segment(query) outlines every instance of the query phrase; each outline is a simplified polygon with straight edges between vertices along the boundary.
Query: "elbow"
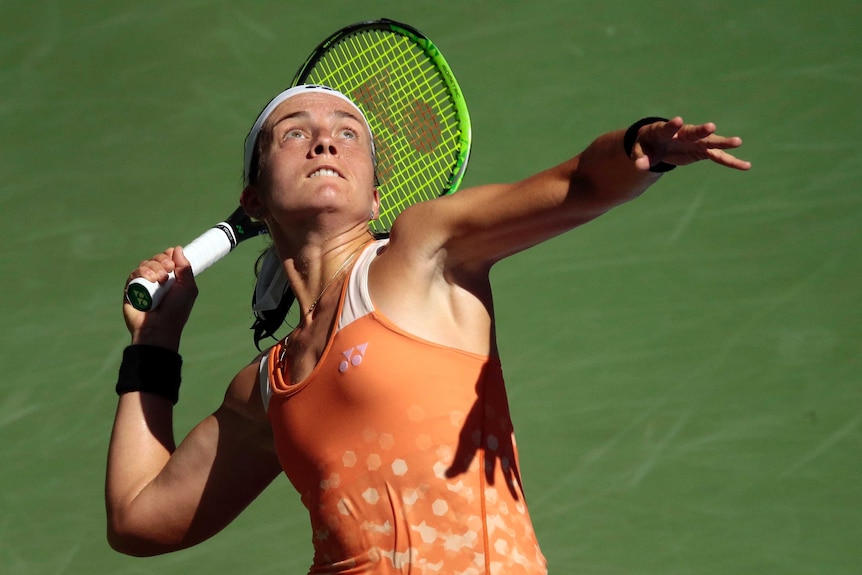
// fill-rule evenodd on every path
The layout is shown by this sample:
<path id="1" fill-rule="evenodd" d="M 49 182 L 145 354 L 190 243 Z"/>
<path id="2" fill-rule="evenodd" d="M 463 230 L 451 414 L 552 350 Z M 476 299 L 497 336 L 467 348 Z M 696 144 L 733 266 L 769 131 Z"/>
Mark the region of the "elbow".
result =
<path id="1" fill-rule="evenodd" d="M 106 538 L 109 545 L 113 550 L 119 553 L 132 556 L 146 556 L 140 552 L 139 543 L 140 539 L 135 533 L 130 522 L 127 518 L 128 514 L 121 512 L 123 511 L 113 506 L 108 503 L 106 513 L 107 518 L 106 531 Z"/>
<path id="2" fill-rule="evenodd" d="M 110 547 L 117 552 L 129 556 L 142 557 L 151 556 L 140 552 L 140 551 L 134 544 L 132 540 L 117 533 L 109 529 L 107 535 L 107 540 Z"/>
<path id="3" fill-rule="evenodd" d="M 126 536 L 108 528 L 107 536 L 107 540 L 110 547 L 117 552 L 125 555 L 137 557 L 145 557 L 157 555 L 159 553 L 151 552 L 147 552 L 138 544 L 134 538 Z"/>
<path id="4" fill-rule="evenodd" d="M 167 551 L 161 551 L 149 545 L 142 539 L 133 535 L 114 528 L 109 525 L 107 531 L 107 541 L 110 547 L 115 551 L 122 554 L 135 557 L 150 557 L 164 553 Z"/>
<path id="5" fill-rule="evenodd" d="M 135 557 L 151 557 L 171 552 L 179 548 L 160 541 L 135 528 L 133 524 L 120 519 L 109 517 L 107 525 L 106 536 L 109 546 L 115 551 L 122 554 Z"/>

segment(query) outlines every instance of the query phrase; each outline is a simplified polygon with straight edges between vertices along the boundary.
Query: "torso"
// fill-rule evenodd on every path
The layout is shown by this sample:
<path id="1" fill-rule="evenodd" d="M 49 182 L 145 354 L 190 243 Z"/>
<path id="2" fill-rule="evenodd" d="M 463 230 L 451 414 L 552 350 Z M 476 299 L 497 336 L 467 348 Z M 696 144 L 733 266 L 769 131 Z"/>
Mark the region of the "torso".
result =
<path id="1" fill-rule="evenodd" d="M 313 571 L 362 573 L 398 573 L 466 572 L 545 573 L 545 565 L 532 530 L 522 491 L 502 373 L 497 359 L 428 341 L 406 331 L 375 309 L 363 278 L 374 252 L 360 262 L 336 309 L 331 312 L 332 326 L 314 365 L 297 373 L 288 354 L 286 363 L 279 365 L 280 345 L 271 350 L 264 374 L 268 380 L 268 411 L 281 464 L 309 510 L 314 533 L 315 559 Z M 304 351 L 300 340 L 294 350 Z"/>

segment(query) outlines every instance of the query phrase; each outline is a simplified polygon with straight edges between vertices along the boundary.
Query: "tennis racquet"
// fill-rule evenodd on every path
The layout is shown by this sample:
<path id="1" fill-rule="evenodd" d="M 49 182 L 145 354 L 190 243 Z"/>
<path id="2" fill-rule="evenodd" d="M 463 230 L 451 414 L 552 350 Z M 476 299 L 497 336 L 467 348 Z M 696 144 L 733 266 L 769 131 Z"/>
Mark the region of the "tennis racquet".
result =
<path id="1" fill-rule="evenodd" d="M 336 89 L 351 98 L 364 113 L 374 135 L 377 158 L 377 179 L 380 201 L 379 217 L 368 225 L 375 232 L 388 232 L 397 216 L 406 208 L 419 202 L 455 192 L 463 179 L 469 157 L 471 137 L 470 121 L 465 99 L 450 67 L 434 43 L 415 28 L 388 18 L 350 25 L 332 34 L 311 53 L 294 77 L 291 85 L 320 84 Z M 194 274 L 198 274 L 226 255 L 241 241 L 267 232 L 263 226 L 248 219 L 240 208 L 231 216 L 242 226 L 239 234 L 229 218 L 208 231 L 184 248 Z M 173 283 L 173 276 L 160 285 L 137 277 L 127 287 L 127 298 L 133 306 L 142 311 L 154 309 Z"/>
<path id="2" fill-rule="evenodd" d="M 231 252 L 238 244 L 248 239 L 267 233 L 265 223 L 253 221 L 240 206 L 222 222 L 218 223 L 183 248 L 184 255 L 191 265 L 194 276 L 198 275 Z M 142 278 L 137 278 L 128 283 L 126 290 L 126 298 L 132 306 L 141 311 L 147 311 L 156 308 L 164 296 L 171 288 L 175 280 L 175 275 L 172 271 L 164 283 L 153 282 Z"/>

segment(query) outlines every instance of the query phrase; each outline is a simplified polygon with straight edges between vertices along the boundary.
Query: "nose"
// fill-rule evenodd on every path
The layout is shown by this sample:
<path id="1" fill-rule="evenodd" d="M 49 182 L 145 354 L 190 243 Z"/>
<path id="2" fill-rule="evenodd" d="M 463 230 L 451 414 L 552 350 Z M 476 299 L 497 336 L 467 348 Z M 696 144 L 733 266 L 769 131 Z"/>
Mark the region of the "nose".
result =
<path id="1" fill-rule="evenodd" d="M 313 147 L 312 152 L 314 156 L 325 155 L 337 155 L 337 149 L 334 142 L 328 134 L 320 134 L 317 139 Z"/>

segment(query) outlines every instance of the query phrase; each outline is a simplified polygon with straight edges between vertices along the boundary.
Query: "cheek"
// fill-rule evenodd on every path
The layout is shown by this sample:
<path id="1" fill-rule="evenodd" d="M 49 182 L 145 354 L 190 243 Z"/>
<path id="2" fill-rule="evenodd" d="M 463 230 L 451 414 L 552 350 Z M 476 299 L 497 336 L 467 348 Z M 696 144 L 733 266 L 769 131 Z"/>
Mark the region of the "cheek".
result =
<path id="1" fill-rule="evenodd" d="M 357 168 L 363 176 L 363 179 L 368 181 L 372 187 L 376 185 L 376 170 L 374 158 L 367 149 L 356 150 L 355 157 L 356 163 L 359 167 Z"/>
<path id="2" fill-rule="evenodd" d="M 290 162 L 290 156 L 282 151 L 271 151 L 263 161 L 261 169 L 261 181 L 270 186 L 289 177 L 297 172 L 296 168 Z"/>

